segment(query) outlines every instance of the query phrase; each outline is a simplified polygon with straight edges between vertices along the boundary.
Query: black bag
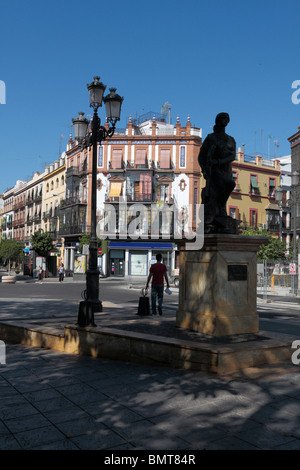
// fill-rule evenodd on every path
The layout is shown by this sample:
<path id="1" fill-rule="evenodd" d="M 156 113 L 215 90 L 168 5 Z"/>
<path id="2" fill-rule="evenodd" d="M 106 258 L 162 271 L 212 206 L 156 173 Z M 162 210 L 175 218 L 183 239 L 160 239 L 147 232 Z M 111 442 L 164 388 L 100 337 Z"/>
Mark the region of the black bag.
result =
<path id="1" fill-rule="evenodd" d="M 142 295 L 139 299 L 138 312 L 137 314 L 143 316 L 150 315 L 150 304 L 149 299 L 147 296 L 148 290 L 146 289 L 142 289 Z"/>

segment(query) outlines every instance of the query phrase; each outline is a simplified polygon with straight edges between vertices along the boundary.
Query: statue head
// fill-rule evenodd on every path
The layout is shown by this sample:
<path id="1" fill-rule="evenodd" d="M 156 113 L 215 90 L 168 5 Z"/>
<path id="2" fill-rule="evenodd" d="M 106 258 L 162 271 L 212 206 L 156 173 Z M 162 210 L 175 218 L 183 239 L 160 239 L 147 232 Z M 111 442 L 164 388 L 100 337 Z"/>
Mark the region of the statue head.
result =
<path id="1" fill-rule="evenodd" d="M 230 121 L 230 118 L 228 113 L 223 112 L 221 113 L 220 113 L 216 116 L 215 121 L 214 132 L 216 129 L 220 129 L 225 128 Z"/>

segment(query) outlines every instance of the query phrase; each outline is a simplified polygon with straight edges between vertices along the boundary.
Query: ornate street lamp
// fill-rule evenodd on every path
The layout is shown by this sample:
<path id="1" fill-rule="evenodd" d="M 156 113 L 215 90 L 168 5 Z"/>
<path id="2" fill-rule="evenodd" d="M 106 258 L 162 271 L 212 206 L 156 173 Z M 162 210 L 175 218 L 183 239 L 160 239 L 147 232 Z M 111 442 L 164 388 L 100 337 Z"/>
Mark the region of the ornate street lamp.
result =
<path id="1" fill-rule="evenodd" d="M 74 137 L 82 148 L 93 146 L 92 163 L 91 214 L 91 235 L 89 249 L 89 265 L 86 274 L 86 287 L 84 301 L 80 302 L 78 316 L 78 326 L 95 326 L 94 313 L 102 311 L 102 303 L 99 299 L 99 272 L 97 258 L 96 210 L 97 182 L 97 144 L 100 143 L 108 137 L 112 137 L 114 133 L 116 122 L 120 120 L 121 107 L 123 100 L 116 92 L 115 88 L 110 89 L 110 93 L 103 98 L 106 86 L 101 83 L 98 76 L 94 76 L 94 81 L 87 85 L 89 93 L 90 107 L 94 108 L 94 113 L 90 129 L 88 120 L 84 117 L 84 113 L 79 113 L 78 117 L 72 120 L 74 127 Z M 104 101 L 107 114 L 107 120 L 110 125 L 109 130 L 102 126 L 97 112 L 98 108 L 102 106 L 102 101 Z"/>

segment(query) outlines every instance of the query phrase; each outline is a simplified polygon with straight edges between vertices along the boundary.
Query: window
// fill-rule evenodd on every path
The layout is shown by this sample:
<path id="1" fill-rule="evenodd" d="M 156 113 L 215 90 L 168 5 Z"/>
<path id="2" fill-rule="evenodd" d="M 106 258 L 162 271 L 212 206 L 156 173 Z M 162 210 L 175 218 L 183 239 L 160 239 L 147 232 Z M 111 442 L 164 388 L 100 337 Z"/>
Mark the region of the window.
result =
<path id="1" fill-rule="evenodd" d="M 169 202 L 169 185 L 167 184 L 161 184 L 160 187 L 160 201 Z"/>
<path id="2" fill-rule="evenodd" d="M 112 156 L 111 167 L 113 169 L 121 169 L 122 167 L 122 150 L 113 150 Z"/>
<path id="3" fill-rule="evenodd" d="M 275 197 L 275 178 L 269 178 L 269 183 L 268 196 L 271 197 Z"/>
<path id="4" fill-rule="evenodd" d="M 198 189 L 196 188 L 194 188 L 194 210 L 193 217 L 195 221 L 197 214 L 197 205 L 198 193 Z"/>
<path id="5" fill-rule="evenodd" d="M 239 217 L 239 212 L 237 207 L 229 207 L 229 216 L 234 219 L 238 219 Z"/>
<path id="6" fill-rule="evenodd" d="M 142 196 L 142 200 L 149 201 L 151 201 L 152 193 L 152 178 L 151 174 L 146 172 L 146 173 L 140 175 L 140 195 Z"/>
<path id="7" fill-rule="evenodd" d="M 146 163 L 147 165 L 146 158 L 146 150 L 141 149 L 137 149 L 136 154 L 135 162 L 136 166 L 136 168 L 146 168 Z"/>
<path id="8" fill-rule="evenodd" d="M 171 160 L 170 155 L 171 157 L 170 149 L 160 150 L 160 160 L 159 165 L 161 169 L 170 169 Z"/>
<path id="9" fill-rule="evenodd" d="M 185 167 L 185 148 L 186 147 L 182 146 L 180 148 L 180 167 Z"/>
<path id="10" fill-rule="evenodd" d="M 98 164 L 99 167 L 103 167 L 103 147 L 101 146 L 99 146 Z"/>
<path id="11" fill-rule="evenodd" d="M 253 227 L 257 227 L 257 209 L 250 209 L 250 226 Z"/>
<path id="12" fill-rule="evenodd" d="M 235 183 L 235 187 L 234 190 L 237 190 L 238 172 L 234 170 L 232 172 L 232 179 L 233 179 Z"/>
<path id="13" fill-rule="evenodd" d="M 259 195 L 260 193 L 258 186 L 258 182 L 257 175 L 250 175 L 250 194 L 255 195 Z"/>

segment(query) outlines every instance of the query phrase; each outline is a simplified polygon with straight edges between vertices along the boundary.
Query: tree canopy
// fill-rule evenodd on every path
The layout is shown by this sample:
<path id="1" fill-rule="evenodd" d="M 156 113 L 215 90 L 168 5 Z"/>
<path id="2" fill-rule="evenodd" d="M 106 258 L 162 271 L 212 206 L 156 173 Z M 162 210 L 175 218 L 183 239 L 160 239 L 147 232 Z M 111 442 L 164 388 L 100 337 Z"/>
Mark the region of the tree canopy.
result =
<path id="1" fill-rule="evenodd" d="M 36 252 L 39 256 L 47 256 L 52 249 L 53 247 L 53 239 L 49 232 L 44 232 L 41 230 L 39 230 L 32 235 L 31 239 L 31 243 L 32 247 Z"/>
<path id="2" fill-rule="evenodd" d="M 0 258 L 6 262 L 8 262 L 9 272 L 10 268 L 11 262 L 15 261 L 16 262 L 20 262 L 23 256 L 23 252 L 24 246 L 22 243 L 15 240 L 5 239 L 7 240 L 2 240 L 0 244 Z"/>
<path id="3" fill-rule="evenodd" d="M 82 253 L 82 248 L 84 244 L 89 245 L 90 243 L 90 233 L 83 233 L 79 239 L 79 248 Z M 99 249 L 101 246 L 102 250 L 102 254 L 106 253 L 107 251 L 107 249 L 108 243 L 106 239 L 102 239 L 97 237 L 97 242 Z"/>
<path id="4" fill-rule="evenodd" d="M 242 231 L 242 235 L 263 236 L 268 238 L 268 243 L 262 244 L 257 254 L 258 261 L 267 260 L 271 260 L 278 261 L 286 258 L 286 248 L 285 243 L 277 238 L 272 237 L 271 233 L 266 229 L 256 229 L 249 227 Z"/>

